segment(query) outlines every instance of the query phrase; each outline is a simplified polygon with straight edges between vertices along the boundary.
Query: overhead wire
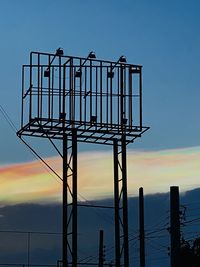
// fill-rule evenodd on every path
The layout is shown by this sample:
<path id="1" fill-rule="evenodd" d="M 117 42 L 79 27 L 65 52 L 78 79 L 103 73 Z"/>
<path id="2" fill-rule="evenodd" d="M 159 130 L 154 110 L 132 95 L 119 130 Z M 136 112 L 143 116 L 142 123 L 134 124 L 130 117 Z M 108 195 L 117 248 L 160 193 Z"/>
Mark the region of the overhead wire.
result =
<path id="1" fill-rule="evenodd" d="M 45 164 L 47 168 L 48 167 L 61 181 L 63 179 L 49 166 L 50 165 L 46 163 L 33 148 L 32 149 L 30 145 L 28 145 L 28 144 L 21 136 L 20 139 L 30 150 L 29 150 L 32 155 L 37 159 L 39 159 L 40 162 L 43 163 L 43 167 Z M 17 128 L 13 122 L 12 121 L 10 117 L 3 107 L 4 106 L 0 105 L 0 110 L 3 116 L 7 122 L 8 124 L 14 132 L 16 135 L 17 129 Z M 52 174 L 46 167 L 45 169 L 52 175 Z M 57 178 L 56 181 L 58 181 Z"/>
<path id="2" fill-rule="evenodd" d="M 0 105 L 0 110 L 3 116 L 13 131 L 16 133 L 17 129 L 16 127 L 10 118 L 8 114 L 5 110 L 1 104 Z"/>

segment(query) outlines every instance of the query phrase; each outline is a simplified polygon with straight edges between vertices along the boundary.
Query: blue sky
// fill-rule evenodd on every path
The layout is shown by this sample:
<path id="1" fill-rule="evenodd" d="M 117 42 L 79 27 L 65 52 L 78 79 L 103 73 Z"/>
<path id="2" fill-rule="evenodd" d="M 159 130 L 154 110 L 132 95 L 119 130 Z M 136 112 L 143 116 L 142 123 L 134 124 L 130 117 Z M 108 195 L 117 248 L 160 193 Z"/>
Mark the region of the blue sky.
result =
<path id="1" fill-rule="evenodd" d="M 21 65 L 28 63 L 29 51 L 41 51 L 54 52 L 58 47 L 62 47 L 66 54 L 81 56 L 86 56 L 90 50 L 94 50 L 98 58 L 103 59 L 117 60 L 121 55 L 126 55 L 128 62 L 143 65 L 144 105 L 144 123 L 152 128 L 142 139 L 138 140 L 132 148 L 148 150 L 153 150 L 199 146 L 200 126 L 198 122 L 200 92 L 199 87 L 200 55 L 200 38 L 199 31 L 200 19 L 199 15 L 200 9 L 200 4 L 198 0 L 190 1 L 137 1 L 127 0 L 123 1 L 103 0 L 99 1 L 85 0 L 70 1 L 58 0 L 38 1 L 12 0 L 0 0 L 0 27 L 1 39 L 0 43 L 1 75 L 0 103 L 19 129 L 20 115 L 21 89 Z M 0 113 L 1 128 L 0 135 L 1 148 L 0 163 L 24 161 L 33 157 L 18 140 Z M 47 155 L 53 154 L 46 145 L 42 144 Z M 81 149 L 94 149 L 91 145 Z"/>
<path id="2" fill-rule="evenodd" d="M 164 191 L 168 191 L 170 185 L 175 182 L 182 186 L 184 180 L 187 187 L 198 180 L 199 174 L 198 162 L 200 146 L 200 126 L 199 119 L 200 107 L 199 103 L 200 95 L 199 87 L 200 57 L 200 36 L 199 32 L 200 20 L 200 0 L 187 1 L 181 0 L 77 0 L 0 0 L 0 57 L 1 61 L 0 88 L 0 104 L 9 115 L 15 125 L 20 128 L 21 80 L 21 65 L 28 63 L 30 51 L 39 51 L 54 52 L 58 47 L 62 47 L 67 55 L 87 56 L 88 52 L 92 50 L 96 52 L 97 58 L 104 59 L 116 60 L 122 55 L 126 55 L 128 63 L 143 64 L 144 119 L 145 125 L 152 127 L 143 137 L 130 146 L 130 149 L 148 150 L 149 156 L 141 153 L 145 165 L 139 165 L 135 159 L 138 168 L 146 171 L 145 176 L 147 180 L 145 192 L 149 192 L 147 185 L 160 186 L 164 183 Z M 23 162 L 35 159 L 32 155 L 20 141 L 5 120 L 0 111 L 0 166 L 18 162 L 22 162 L 23 170 L 29 172 Z M 41 184 L 34 178 L 31 182 L 26 172 L 18 176 L 4 174 L 7 167 L 2 166 L 1 187 L 4 192 L 14 192 L 23 198 L 21 190 L 25 191 L 27 200 L 30 194 L 27 188 L 32 189 L 33 184 L 37 185 L 36 192 L 40 194 Z M 33 142 L 42 152 L 44 156 L 55 155 L 45 141 L 37 139 Z M 129 164 L 131 182 L 142 181 L 139 171 L 134 169 L 134 164 Z M 150 179 L 151 163 L 155 167 L 153 173 L 160 176 L 157 181 Z M 87 145 L 79 148 L 83 150 L 105 149 L 103 147 Z M 9 218 L 4 224 L 12 228 L 12 221 L 17 226 L 16 221 Z M 24 178 L 24 188 L 19 182 L 19 178 Z M 181 180 L 172 181 L 177 173 Z M 48 174 L 48 183 L 51 179 L 56 183 L 55 179 Z M 151 150 L 158 150 L 156 158 Z M 45 174 L 42 179 L 37 179 L 41 182 L 45 182 Z M 90 165 L 92 161 L 88 161 L 83 167 Z M 39 221 L 38 229 L 41 229 L 41 221 Z M 186 175 L 183 180 L 181 171 Z M 13 196 L 8 194 L 10 202 Z M 180 148 L 181 156 L 176 150 Z M 171 161 L 167 160 L 169 152 Z M 26 226 L 34 227 L 27 222 Z M 39 168 L 31 168 L 37 172 Z M 199 199 L 199 191 L 195 198 Z M 170 181 L 165 177 L 169 175 Z M 2 187 L 7 183 L 8 187 Z M 21 218 L 25 217 L 19 213 Z M 192 172 L 196 176 L 191 176 Z M 54 190 L 55 185 L 51 185 Z M 1 203 L 3 195 L 1 193 Z"/>

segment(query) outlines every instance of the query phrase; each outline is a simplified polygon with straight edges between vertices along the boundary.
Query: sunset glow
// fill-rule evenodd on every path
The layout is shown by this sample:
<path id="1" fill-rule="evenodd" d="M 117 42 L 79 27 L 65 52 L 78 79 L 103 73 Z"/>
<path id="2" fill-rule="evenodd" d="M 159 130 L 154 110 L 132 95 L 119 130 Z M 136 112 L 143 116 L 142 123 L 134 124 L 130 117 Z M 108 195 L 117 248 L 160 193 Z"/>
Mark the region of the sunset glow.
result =
<path id="1" fill-rule="evenodd" d="M 137 195 L 138 188 L 143 186 L 146 194 L 160 192 L 168 192 L 171 185 L 176 185 L 180 186 L 181 191 L 198 187 L 200 186 L 200 147 L 195 147 L 191 148 L 178 149 L 158 151 L 140 151 L 128 150 L 128 189 L 129 195 Z M 32 203 L 48 203 L 61 201 L 62 183 L 54 174 L 47 170 L 41 162 L 35 161 L 32 162 L 9 165 L 0 167 L 0 196 L 1 204 Z M 112 152 L 97 152 L 91 151 L 89 152 L 83 152 L 78 155 L 78 182 L 79 200 L 102 198 L 108 197 L 113 195 L 113 175 Z M 61 174 L 61 161 L 59 157 L 46 158 L 47 161 L 60 176 Z"/>

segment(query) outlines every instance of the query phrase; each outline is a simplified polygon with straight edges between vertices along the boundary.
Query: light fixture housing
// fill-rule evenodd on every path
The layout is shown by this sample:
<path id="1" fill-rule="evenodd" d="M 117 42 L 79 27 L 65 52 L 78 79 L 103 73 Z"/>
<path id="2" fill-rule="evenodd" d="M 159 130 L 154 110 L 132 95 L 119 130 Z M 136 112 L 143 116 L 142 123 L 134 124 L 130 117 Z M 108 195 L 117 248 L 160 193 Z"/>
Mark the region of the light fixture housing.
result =
<path id="1" fill-rule="evenodd" d="M 50 75 L 50 71 L 48 67 L 44 72 L 44 77 L 48 77 L 49 79 Z"/>
<path id="2" fill-rule="evenodd" d="M 114 72 L 113 71 L 109 71 L 107 74 L 107 77 L 110 78 L 114 78 Z"/>
<path id="3" fill-rule="evenodd" d="M 75 76 L 77 78 L 81 78 L 82 74 L 81 70 L 80 69 L 76 71 Z"/>
<path id="4" fill-rule="evenodd" d="M 88 56 L 88 58 L 95 59 L 96 57 L 95 53 L 92 51 L 91 51 Z"/>
<path id="5" fill-rule="evenodd" d="M 119 62 L 122 63 L 126 63 L 127 61 L 125 56 L 121 56 L 119 59 Z"/>
<path id="6" fill-rule="evenodd" d="M 93 115 L 92 115 L 90 120 L 92 124 L 93 123 L 96 123 L 97 121 L 97 116 Z"/>
<path id="7" fill-rule="evenodd" d="M 64 54 L 64 53 L 63 49 L 59 48 L 56 50 L 56 56 L 63 56 Z"/>
<path id="8" fill-rule="evenodd" d="M 123 118 L 122 120 L 122 124 L 125 125 L 126 125 L 128 120 L 126 119 L 128 118 Z"/>

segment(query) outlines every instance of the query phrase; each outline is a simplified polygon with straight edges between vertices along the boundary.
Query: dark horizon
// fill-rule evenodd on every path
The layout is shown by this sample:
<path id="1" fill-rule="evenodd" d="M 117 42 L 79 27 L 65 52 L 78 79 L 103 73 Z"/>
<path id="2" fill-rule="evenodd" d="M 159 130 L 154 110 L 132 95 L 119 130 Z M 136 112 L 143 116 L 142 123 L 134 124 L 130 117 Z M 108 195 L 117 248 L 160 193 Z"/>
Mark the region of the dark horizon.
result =
<path id="1" fill-rule="evenodd" d="M 42 205 L 34 204 L 22 204 L 18 205 L 1 208 L 1 228 L 0 232 L 1 238 L 0 247 L 4 248 L 4 252 L 0 257 L 0 263 L 20 263 L 27 264 L 27 245 L 28 233 L 30 233 L 31 241 L 30 264 L 56 264 L 56 261 L 61 258 L 61 205 L 55 204 Z M 170 235 L 168 231 L 169 223 L 169 193 L 163 194 L 145 195 L 145 229 L 147 238 L 146 243 L 147 257 L 146 255 L 147 266 L 151 267 L 153 262 L 158 263 L 162 260 L 162 265 L 167 267 L 169 262 L 168 249 L 170 245 Z M 98 231 L 104 228 L 105 244 L 109 252 L 107 252 L 107 259 L 112 258 L 112 240 L 107 236 L 111 234 L 114 236 L 112 224 L 113 220 L 110 211 L 99 209 L 80 207 L 80 214 L 78 219 L 80 224 L 79 240 L 79 247 L 82 252 L 82 259 L 90 256 L 97 257 L 98 253 Z M 197 237 L 198 227 L 191 219 L 198 219 L 198 207 L 200 203 L 196 200 L 200 195 L 200 188 L 181 194 L 181 207 L 186 206 L 185 221 L 185 226 L 181 228 L 187 241 Z M 138 249 L 139 244 L 138 235 L 138 197 L 129 198 L 129 215 L 130 237 L 130 257 L 137 266 L 139 258 Z M 91 201 L 97 205 L 111 205 L 113 201 L 112 199 Z M 10 251 L 9 246 L 17 248 L 15 254 Z M 6 233 L 2 231 L 15 231 Z M 22 244 L 17 247 L 16 244 Z M 18 230 L 18 233 L 13 233 Z"/>

